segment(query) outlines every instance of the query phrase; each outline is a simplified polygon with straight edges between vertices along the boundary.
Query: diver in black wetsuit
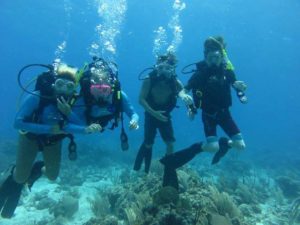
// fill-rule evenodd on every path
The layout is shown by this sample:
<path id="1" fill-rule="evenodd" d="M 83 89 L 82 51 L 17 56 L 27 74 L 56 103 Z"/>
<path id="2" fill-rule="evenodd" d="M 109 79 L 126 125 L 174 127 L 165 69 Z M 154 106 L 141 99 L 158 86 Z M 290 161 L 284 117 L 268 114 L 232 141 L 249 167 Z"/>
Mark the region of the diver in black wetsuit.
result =
<path id="1" fill-rule="evenodd" d="M 204 125 L 204 129 L 206 137 L 206 142 L 203 146 L 203 150 L 209 152 L 219 152 L 219 145 L 216 132 L 216 127 L 219 125 L 229 137 L 228 146 L 233 147 L 240 150 L 245 149 L 246 146 L 241 133 L 238 127 L 231 116 L 230 110 L 229 109 L 232 104 L 231 93 L 231 87 L 235 89 L 239 98 L 242 103 L 247 103 L 247 99 L 244 93 L 247 87 L 245 83 L 236 79 L 233 67 L 227 56 L 225 49 L 225 45 L 222 37 L 209 37 L 204 44 L 204 52 L 205 60 L 202 61 L 196 64 L 197 68 L 196 72 L 192 75 L 184 89 L 185 93 L 192 90 L 195 107 L 202 109 L 202 120 Z M 190 111 L 190 118 L 194 117 L 194 111 Z"/>
<path id="2" fill-rule="evenodd" d="M 179 97 L 184 101 L 186 105 L 190 105 L 192 102 L 192 97 L 186 94 L 182 97 L 179 93 L 184 89 L 181 83 L 176 76 L 175 69 L 177 61 L 174 54 L 170 53 L 158 57 L 157 63 L 153 70 L 144 81 L 140 93 L 140 103 L 145 110 L 144 140 L 135 159 L 134 170 L 140 170 L 142 163 L 145 162 L 145 173 L 149 172 L 152 156 L 152 149 L 157 131 L 158 129 L 161 135 L 161 136 L 167 147 L 166 152 L 167 155 L 173 153 L 173 144 L 175 141 L 171 117 L 172 110 L 176 107 L 177 97 Z"/>

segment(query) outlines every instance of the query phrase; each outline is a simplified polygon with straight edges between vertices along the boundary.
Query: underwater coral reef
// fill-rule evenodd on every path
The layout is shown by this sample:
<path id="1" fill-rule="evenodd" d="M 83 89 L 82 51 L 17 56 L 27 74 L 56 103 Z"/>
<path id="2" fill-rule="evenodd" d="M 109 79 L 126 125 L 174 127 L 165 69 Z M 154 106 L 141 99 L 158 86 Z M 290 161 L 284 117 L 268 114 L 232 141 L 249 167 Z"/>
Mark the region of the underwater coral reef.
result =
<path id="1" fill-rule="evenodd" d="M 75 163 L 67 161 L 62 167 L 59 179 L 54 182 L 50 182 L 44 178 L 40 179 L 33 187 L 31 192 L 25 190 L 19 206 L 14 217 L 10 220 L 0 219 L 0 225 L 19 224 L 58 225 L 62 224 L 103 225 L 295 225 L 300 224 L 300 192 L 299 175 L 296 170 L 282 172 L 262 168 L 248 162 L 229 157 L 216 167 L 209 165 L 209 160 L 201 159 L 201 163 L 197 161 L 177 170 L 179 181 L 179 190 L 169 187 L 162 187 L 163 166 L 158 161 L 154 161 L 151 168 L 151 172 L 147 175 L 132 170 L 130 165 L 112 161 L 106 152 L 99 152 L 104 155 L 97 164 L 92 157 L 82 159 Z"/>

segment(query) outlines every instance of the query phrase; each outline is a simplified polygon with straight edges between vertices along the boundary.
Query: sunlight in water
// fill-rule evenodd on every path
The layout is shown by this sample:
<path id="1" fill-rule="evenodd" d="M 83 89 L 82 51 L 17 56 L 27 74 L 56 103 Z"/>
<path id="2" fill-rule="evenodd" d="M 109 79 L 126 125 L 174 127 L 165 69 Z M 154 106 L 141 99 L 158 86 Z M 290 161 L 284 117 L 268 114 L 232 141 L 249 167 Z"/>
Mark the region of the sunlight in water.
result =
<path id="1" fill-rule="evenodd" d="M 92 43 L 89 48 L 89 54 L 92 56 L 101 56 L 109 59 L 113 59 L 116 53 L 116 38 L 119 33 L 120 35 L 120 30 L 124 20 L 127 9 L 127 4 L 126 0 L 97 0 L 95 1 L 99 18 L 100 18 L 100 22 L 95 28 L 96 35 L 96 39 Z"/>

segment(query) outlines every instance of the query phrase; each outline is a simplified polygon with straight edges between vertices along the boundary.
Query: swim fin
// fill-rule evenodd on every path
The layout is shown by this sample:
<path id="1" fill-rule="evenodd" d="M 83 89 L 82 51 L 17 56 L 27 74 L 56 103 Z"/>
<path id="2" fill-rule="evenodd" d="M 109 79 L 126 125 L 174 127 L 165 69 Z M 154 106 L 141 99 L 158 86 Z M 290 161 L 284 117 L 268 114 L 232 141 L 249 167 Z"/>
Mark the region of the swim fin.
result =
<path id="1" fill-rule="evenodd" d="M 177 191 L 179 189 L 179 185 L 177 173 L 175 168 L 166 166 L 164 167 L 163 182 L 163 187 L 168 186 L 174 187 Z"/>
<path id="2" fill-rule="evenodd" d="M 17 206 L 19 201 L 24 184 L 20 184 L 14 181 L 13 176 L 13 172 L 14 168 L 13 166 L 9 175 L 0 186 L 0 208 L 1 216 L 4 218 L 10 218 L 12 217 Z"/>
<path id="3" fill-rule="evenodd" d="M 137 171 L 140 170 L 142 165 L 143 161 L 145 161 L 145 172 L 147 173 L 149 172 L 152 159 L 152 147 L 150 148 L 148 148 L 144 145 L 146 144 L 142 144 L 139 150 L 135 160 L 134 167 L 133 169 Z"/>
<path id="4" fill-rule="evenodd" d="M 17 206 L 21 195 L 24 184 L 17 183 L 14 179 L 13 177 L 13 173 L 15 166 L 10 170 L 10 171 L 9 175 L 1 185 L 0 188 L 0 208 L 1 216 L 4 218 L 10 218 L 12 217 Z M 35 162 L 32 168 L 31 173 L 27 181 L 29 189 L 30 190 L 35 181 L 42 175 L 42 170 L 41 170 L 44 165 L 44 161 L 38 161 L 36 162 Z"/>
<path id="5" fill-rule="evenodd" d="M 228 144 L 229 139 L 224 137 L 221 137 L 219 140 L 219 149 L 215 154 L 212 160 L 211 164 L 217 164 L 221 159 L 222 158 L 226 155 L 230 148 L 230 146 Z"/>
<path id="6" fill-rule="evenodd" d="M 202 142 L 201 142 L 193 144 L 189 147 L 171 154 L 169 155 L 164 156 L 161 160 L 160 158 L 160 162 L 167 167 L 170 168 L 176 169 L 182 166 L 194 158 L 198 153 L 202 152 Z"/>
<path id="7" fill-rule="evenodd" d="M 152 147 L 150 148 L 146 148 L 145 154 L 144 157 L 145 169 L 144 167 L 145 173 L 149 173 L 150 168 L 152 159 Z"/>

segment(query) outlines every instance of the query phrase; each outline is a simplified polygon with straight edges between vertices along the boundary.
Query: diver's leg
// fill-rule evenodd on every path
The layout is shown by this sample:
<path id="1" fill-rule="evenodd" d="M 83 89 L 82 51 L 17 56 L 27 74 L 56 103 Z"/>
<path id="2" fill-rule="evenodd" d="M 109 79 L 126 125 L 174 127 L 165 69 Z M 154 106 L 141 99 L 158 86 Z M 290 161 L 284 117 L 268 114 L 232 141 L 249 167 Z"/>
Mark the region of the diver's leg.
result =
<path id="1" fill-rule="evenodd" d="M 61 155 L 62 141 L 59 141 L 54 144 L 49 146 L 45 146 L 43 150 L 43 154 L 45 166 L 43 169 L 44 174 L 46 175 L 49 180 L 54 180 L 58 177 L 60 168 L 61 160 Z"/>
<path id="2" fill-rule="evenodd" d="M 149 172 L 152 156 L 152 148 L 156 134 L 156 123 L 155 118 L 154 118 L 149 114 L 145 112 L 144 134 L 144 140 L 137 154 L 134 165 L 134 170 L 139 171 L 144 159 L 145 161 L 145 172 L 147 173 Z"/>
<path id="3" fill-rule="evenodd" d="M 228 144 L 232 147 L 237 149 L 238 150 L 244 150 L 246 147 L 246 145 L 244 141 L 241 133 L 238 133 L 232 136 L 231 137 L 231 142 Z"/>
<path id="4" fill-rule="evenodd" d="M 202 112 L 202 119 L 204 127 L 205 137 L 206 135 L 206 142 L 207 143 L 203 144 L 202 150 L 206 152 L 217 152 L 219 149 L 219 145 L 217 136 L 216 132 L 218 131 L 216 130 L 217 124 L 215 115 L 211 115 L 203 111 Z"/>
<path id="5" fill-rule="evenodd" d="M 174 144 L 175 140 L 171 117 L 168 118 L 170 119 L 166 122 L 161 122 L 160 120 L 158 127 L 160 134 L 165 143 L 167 148 L 166 149 L 166 155 L 172 154 L 174 151 Z"/>
<path id="6" fill-rule="evenodd" d="M 229 144 L 230 140 L 228 138 L 222 137 L 219 140 L 219 149 L 215 154 L 212 160 L 211 164 L 215 164 L 218 163 L 221 159 L 222 158 L 226 155 L 230 148 L 231 148 Z"/>
<path id="7" fill-rule="evenodd" d="M 218 123 L 224 131 L 232 140 L 230 140 L 227 138 L 220 138 L 219 143 L 220 148 L 219 150 L 214 156 L 212 160 L 212 164 L 216 164 L 217 163 L 226 155 L 230 148 L 235 147 L 239 149 L 243 149 L 245 146 L 245 144 L 240 133 L 240 131 L 236 124 L 232 118 L 229 109 L 226 109 L 219 113 L 218 118 Z"/>
<path id="8" fill-rule="evenodd" d="M 239 128 L 233 119 L 229 110 L 230 109 L 226 109 L 222 114 L 220 117 L 220 121 L 219 122 L 220 125 L 224 131 L 231 139 L 228 143 L 230 147 L 231 147 L 235 148 L 239 150 L 243 150 L 247 147 L 246 146 Z"/>
<path id="9" fill-rule="evenodd" d="M 19 138 L 17 155 L 16 166 L 12 167 L 9 171 L 9 173 L 7 177 L 0 187 L 0 206 L 1 216 L 5 218 L 10 218 L 12 217 L 17 206 L 19 201 L 24 184 L 27 180 L 30 174 L 32 165 L 38 151 L 38 146 L 35 140 L 30 140 L 24 135 L 20 135 Z"/>
<path id="10" fill-rule="evenodd" d="M 174 143 L 172 142 L 165 142 L 165 143 L 167 147 L 166 151 L 166 155 L 169 155 L 173 153 L 174 151 Z"/>
<path id="11" fill-rule="evenodd" d="M 20 135 L 19 138 L 17 156 L 16 162 L 16 166 L 14 172 L 14 180 L 18 183 L 25 183 L 30 175 L 32 166 L 39 150 L 39 147 L 36 141 L 37 140 L 32 140 L 28 138 L 24 135 Z"/>
<path id="12" fill-rule="evenodd" d="M 160 160 L 161 163 L 167 167 L 169 167 L 175 169 L 176 169 L 182 166 L 187 163 L 195 157 L 198 153 L 202 152 L 202 143 L 200 142 L 201 143 L 196 143 L 187 148 L 181 150 L 169 155 L 167 155 L 161 159 Z"/>

